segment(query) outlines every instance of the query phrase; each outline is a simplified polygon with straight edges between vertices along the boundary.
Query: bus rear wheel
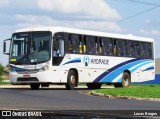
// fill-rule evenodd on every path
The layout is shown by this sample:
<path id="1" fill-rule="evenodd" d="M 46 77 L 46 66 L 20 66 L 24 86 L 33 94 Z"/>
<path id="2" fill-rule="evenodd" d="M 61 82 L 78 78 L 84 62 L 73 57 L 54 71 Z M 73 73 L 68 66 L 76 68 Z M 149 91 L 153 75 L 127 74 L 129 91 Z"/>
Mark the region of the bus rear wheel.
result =
<path id="1" fill-rule="evenodd" d="M 117 88 L 118 87 L 129 87 L 131 80 L 130 75 L 126 72 L 124 72 L 122 78 L 122 83 L 117 83 L 113 85 Z"/>
<path id="2" fill-rule="evenodd" d="M 72 70 L 70 70 L 68 74 L 67 80 L 67 84 L 65 84 L 67 90 L 74 90 L 75 86 L 76 88 L 77 82 L 77 78 L 76 73 Z"/>
<path id="3" fill-rule="evenodd" d="M 89 90 L 90 89 L 100 89 L 102 85 L 101 83 L 86 83 L 86 84 Z"/>
<path id="4" fill-rule="evenodd" d="M 39 89 L 40 85 L 39 83 L 30 83 L 30 86 L 32 90 L 36 90 Z"/>

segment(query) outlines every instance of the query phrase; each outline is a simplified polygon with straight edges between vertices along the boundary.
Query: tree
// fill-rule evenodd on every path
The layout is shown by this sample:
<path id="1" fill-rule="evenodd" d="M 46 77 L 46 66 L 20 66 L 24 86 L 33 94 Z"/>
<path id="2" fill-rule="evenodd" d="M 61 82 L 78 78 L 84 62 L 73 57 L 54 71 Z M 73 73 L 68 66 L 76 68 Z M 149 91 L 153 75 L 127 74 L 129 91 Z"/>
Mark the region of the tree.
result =
<path id="1" fill-rule="evenodd" d="M 1 81 L 1 76 L 3 71 L 3 67 L 1 63 L 0 66 L 0 79 Z"/>

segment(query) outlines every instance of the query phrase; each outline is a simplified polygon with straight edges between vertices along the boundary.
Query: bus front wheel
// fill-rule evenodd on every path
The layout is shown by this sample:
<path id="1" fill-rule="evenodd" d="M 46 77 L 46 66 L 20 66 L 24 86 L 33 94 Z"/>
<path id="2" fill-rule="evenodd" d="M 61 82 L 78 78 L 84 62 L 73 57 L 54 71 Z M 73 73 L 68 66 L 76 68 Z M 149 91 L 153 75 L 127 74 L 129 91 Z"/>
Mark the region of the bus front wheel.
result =
<path id="1" fill-rule="evenodd" d="M 70 70 L 68 74 L 67 80 L 67 84 L 65 84 L 67 90 L 74 90 L 75 86 L 76 88 L 77 82 L 77 78 L 76 73 L 72 70 Z"/>
<path id="2" fill-rule="evenodd" d="M 40 85 L 39 83 L 30 83 L 30 86 L 32 90 L 36 90 L 39 89 Z"/>

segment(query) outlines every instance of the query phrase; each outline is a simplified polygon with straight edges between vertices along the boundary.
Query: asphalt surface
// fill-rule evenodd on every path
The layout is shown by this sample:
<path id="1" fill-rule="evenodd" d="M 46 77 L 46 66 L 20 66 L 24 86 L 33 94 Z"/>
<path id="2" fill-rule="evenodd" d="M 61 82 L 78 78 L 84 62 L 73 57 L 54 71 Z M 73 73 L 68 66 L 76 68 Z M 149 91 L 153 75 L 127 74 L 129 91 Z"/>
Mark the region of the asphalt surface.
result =
<path id="1" fill-rule="evenodd" d="M 49 88 L 41 88 L 38 90 L 32 90 L 28 87 L 22 87 L 24 88 L 18 87 L 14 88 L 13 86 L 12 88 L 6 87 L 1 87 L 0 90 L 0 109 L 2 110 L 7 109 L 11 109 L 16 110 L 14 109 L 29 110 L 160 110 L 160 104 L 159 102 L 149 101 L 127 100 L 123 99 L 109 99 L 105 97 L 91 96 L 86 93 L 92 90 L 89 90 L 85 87 L 76 88 L 75 90 L 66 90 L 63 86 L 59 86 L 54 88 L 53 87 Z"/>

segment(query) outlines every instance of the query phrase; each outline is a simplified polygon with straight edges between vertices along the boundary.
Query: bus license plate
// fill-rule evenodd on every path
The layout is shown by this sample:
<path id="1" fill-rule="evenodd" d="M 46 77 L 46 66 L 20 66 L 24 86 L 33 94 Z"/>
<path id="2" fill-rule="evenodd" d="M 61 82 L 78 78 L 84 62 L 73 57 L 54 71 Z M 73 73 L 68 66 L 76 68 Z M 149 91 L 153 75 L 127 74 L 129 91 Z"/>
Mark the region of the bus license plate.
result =
<path id="1" fill-rule="evenodd" d="M 30 74 L 24 74 L 23 77 L 25 78 L 29 78 L 30 76 Z"/>

